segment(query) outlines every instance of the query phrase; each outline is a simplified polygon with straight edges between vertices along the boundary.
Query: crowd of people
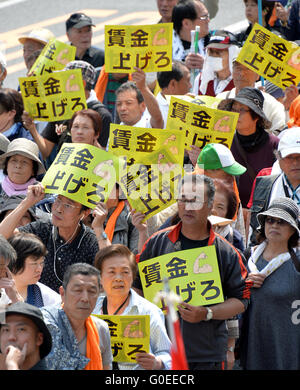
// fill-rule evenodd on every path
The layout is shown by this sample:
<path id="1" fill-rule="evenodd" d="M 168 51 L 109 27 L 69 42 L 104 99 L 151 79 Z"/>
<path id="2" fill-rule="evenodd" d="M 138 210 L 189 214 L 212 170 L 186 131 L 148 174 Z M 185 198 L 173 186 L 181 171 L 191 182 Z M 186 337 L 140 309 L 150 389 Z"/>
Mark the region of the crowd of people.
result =
<path id="1" fill-rule="evenodd" d="M 66 22 L 66 36 L 76 50 L 76 57 L 64 69 L 81 69 L 87 108 L 76 112 L 70 120 L 49 123 L 36 121 L 25 111 L 21 92 L 6 86 L 7 66 L 4 55 L 0 55 L 0 370 L 171 370 L 172 332 L 161 309 L 145 298 L 137 264 L 170 253 L 211 246 L 215 246 L 224 302 L 199 307 L 182 300 L 177 307 L 188 370 L 300 370 L 299 302 L 300 298 L 300 106 L 299 85 L 293 85 L 283 90 L 269 82 L 260 83 L 260 76 L 237 61 L 238 54 L 259 17 L 258 0 L 242 0 L 249 26 L 236 34 L 222 29 L 211 31 L 209 23 L 218 11 L 218 0 L 156 0 L 161 23 L 173 23 L 172 71 L 156 72 L 155 82 L 147 80 L 145 72 L 137 67 L 132 74 L 105 72 L 105 51 L 92 45 L 93 25 L 92 16 L 74 12 Z M 185 150 L 183 163 L 191 168 L 180 179 L 177 201 L 145 221 L 142 213 L 132 208 L 117 182 L 107 202 L 100 202 L 92 209 L 61 194 L 47 195 L 41 181 L 65 142 L 89 144 L 108 152 L 110 124 L 116 123 L 133 127 L 166 129 L 170 95 L 210 96 L 218 99 L 218 108 L 239 114 L 231 148 L 217 143 L 209 143 L 201 149 L 193 145 Z M 150 319 L 150 352 L 138 352 L 133 363 L 113 361 L 110 326 L 97 315 L 148 315 Z M 300 44 L 300 0 L 262 1 L 262 25 L 282 38 Z M 27 73 L 43 48 L 54 35 L 47 29 L 39 28 L 20 38 Z M 198 53 L 191 46 L 191 32 L 200 26 Z"/>

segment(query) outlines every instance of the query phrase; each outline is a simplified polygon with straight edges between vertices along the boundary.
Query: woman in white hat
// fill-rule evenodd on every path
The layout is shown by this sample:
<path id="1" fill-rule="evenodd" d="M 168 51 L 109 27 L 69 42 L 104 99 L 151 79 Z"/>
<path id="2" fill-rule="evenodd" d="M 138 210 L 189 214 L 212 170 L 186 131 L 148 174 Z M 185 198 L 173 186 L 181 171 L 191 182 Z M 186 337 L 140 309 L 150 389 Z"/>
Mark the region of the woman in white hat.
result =
<path id="1" fill-rule="evenodd" d="M 15 195 L 26 195 L 28 186 L 37 183 L 37 176 L 45 173 L 45 169 L 39 158 L 39 151 L 38 147 L 34 142 L 24 138 L 17 138 L 8 145 L 6 153 L 3 153 L 0 157 L 0 169 L 3 169 L 4 178 L 1 184 L 2 188 L 0 197 L 9 197 Z"/>
<path id="2" fill-rule="evenodd" d="M 260 232 L 261 244 L 251 250 L 251 255 L 248 261 L 249 278 L 253 283 L 249 307 L 245 315 L 241 336 L 241 362 L 243 367 L 248 370 L 300 370 L 300 343 L 299 320 L 299 310 L 296 310 L 299 305 L 300 289 L 300 253 L 297 247 L 299 240 L 299 211 L 295 202 L 287 197 L 275 199 L 266 211 L 258 214 L 257 218 L 260 225 Z"/>

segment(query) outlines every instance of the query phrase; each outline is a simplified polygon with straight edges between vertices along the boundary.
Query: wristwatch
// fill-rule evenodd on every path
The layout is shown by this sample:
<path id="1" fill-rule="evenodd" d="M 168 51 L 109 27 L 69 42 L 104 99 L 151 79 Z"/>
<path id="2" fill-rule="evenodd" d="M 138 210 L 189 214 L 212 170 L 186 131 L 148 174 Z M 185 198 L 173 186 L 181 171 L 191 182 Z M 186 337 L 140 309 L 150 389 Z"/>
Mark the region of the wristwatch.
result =
<path id="1" fill-rule="evenodd" d="M 101 234 L 101 238 L 102 240 L 106 240 L 108 236 L 107 235 L 105 231 L 104 230 Z"/>
<path id="2" fill-rule="evenodd" d="M 205 321 L 208 321 L 212 319 L 213 317 L 213 311 L 208 307 L 206 307 L 207 311 L 207 313 Z"/>
<path id="3" fill-rule="evenodd" d="M 235 348 L 232 346 L 230 347 L 229 348 L 228 346 L 227 351 L 234 352 Z"/>

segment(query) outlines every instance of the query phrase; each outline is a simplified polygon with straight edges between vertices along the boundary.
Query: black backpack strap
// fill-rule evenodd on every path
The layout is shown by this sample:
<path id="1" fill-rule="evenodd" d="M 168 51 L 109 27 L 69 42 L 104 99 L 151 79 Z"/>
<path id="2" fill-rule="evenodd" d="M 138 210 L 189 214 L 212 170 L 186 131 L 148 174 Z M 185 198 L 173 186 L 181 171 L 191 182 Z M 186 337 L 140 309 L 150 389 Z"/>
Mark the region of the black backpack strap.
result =
<path id="1" fill-rule="evenodd" d="M 290 249 L 289 252 L 291 256 L 291 258 L 297 271 L 300 272 L 300 261 L 297 255 L 296 255 L 294 250 L 292 249 Z"/>

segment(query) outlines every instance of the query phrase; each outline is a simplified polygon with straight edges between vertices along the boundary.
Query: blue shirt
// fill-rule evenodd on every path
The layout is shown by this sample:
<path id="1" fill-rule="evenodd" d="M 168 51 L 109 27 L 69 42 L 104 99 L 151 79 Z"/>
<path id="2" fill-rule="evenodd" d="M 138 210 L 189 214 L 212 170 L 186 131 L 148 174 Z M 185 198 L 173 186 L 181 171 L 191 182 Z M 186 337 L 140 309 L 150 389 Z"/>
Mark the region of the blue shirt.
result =
<path id="1" fill-rule="evenodd" d="M 52 306 L 46 306 L 41 309 L 45 322 L 52 336 L 52 349 L 45 359 L 49 370 L 83 370 L 90 360 L 80 352 L 78 343 L 70 322 L 66 314 L 60 305 L 54 305 Z M 108 326 L 105 321 L 101 320 L 98 318 L 93 318 L 96 324 L 99 333 L 100 345 L 103 366 L 111 365 L 112 355 L 111 350 L 110 335 Z"/>
<path id="2" fill-rule="evenodd" d="M 2 133 L 11 141 L 17 138 L 25 138 L 30 140 L 33 141 L 33 138 L 30 132 L 24 128 L 21 122 L 16 122 L 18 123 L 14 123 L 9 129 Z"/>

